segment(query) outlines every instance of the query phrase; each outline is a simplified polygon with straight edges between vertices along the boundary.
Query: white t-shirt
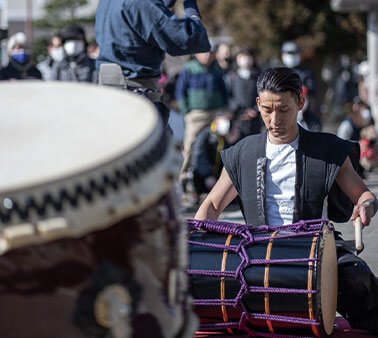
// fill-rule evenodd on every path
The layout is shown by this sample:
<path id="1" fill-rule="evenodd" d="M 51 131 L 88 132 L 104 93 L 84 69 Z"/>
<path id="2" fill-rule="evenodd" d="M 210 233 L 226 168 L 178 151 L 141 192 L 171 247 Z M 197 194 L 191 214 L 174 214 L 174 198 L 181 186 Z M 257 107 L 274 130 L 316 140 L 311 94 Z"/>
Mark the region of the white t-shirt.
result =
<path id="1" fill-rule="evenodd" d="M 293 220 L 295 189 L 296 167 L 296 151 L 298 148 L 298 136 L 296 140 L 289 144 L 282 144 L 278 145 L 272 144 L 267 138 L 266 149 L 267 164 L 266 179 L 266 218 L 268 226 L 278 226 L 286 224 L 291 224 Z"/>

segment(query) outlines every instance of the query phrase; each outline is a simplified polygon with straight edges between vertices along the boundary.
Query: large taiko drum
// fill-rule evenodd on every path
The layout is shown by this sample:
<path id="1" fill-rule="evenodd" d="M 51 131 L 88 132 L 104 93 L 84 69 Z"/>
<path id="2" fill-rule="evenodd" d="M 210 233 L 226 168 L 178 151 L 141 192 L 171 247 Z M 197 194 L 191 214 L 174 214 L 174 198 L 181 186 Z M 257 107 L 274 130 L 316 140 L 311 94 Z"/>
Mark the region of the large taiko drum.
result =
<path id="1" fill-rule="evenodd" d="M 186 227 L 177 214 L 177 198 L 173 187 L 181 163 L 180 154 L 167 135 L 155 109 L 148 101 L 130 93 L 88 85 L 56 83 L 18 82 L 0 84 L 1 119 L 0 128 L 0 278 L 0 332 L 2 337 L 13 338 L 26 337 L 30 338 L 139 337 L 192 337 L 196 327 L 196 320 L 187 303 L 186 250 Z"/>
<path id="2" fill-rule="evenodd" d="M 194 298 L 195 309 L 201 320 L 201 331 L 230 335 L 245 333 L 255 336 L 323 336 L 332 334 L 336 312 L 337 292 L 337 267 L 336 248 L 332 228 L 325 220 L 306 221 L 275 228 L 265 226 L 254 228 L 250 226 L 214 221 L 203 221 L 189 220 L 189 226 L 191 233 L 189 242 L 190 248 L 190 266 L 189 271 L 191 292 Z"/>

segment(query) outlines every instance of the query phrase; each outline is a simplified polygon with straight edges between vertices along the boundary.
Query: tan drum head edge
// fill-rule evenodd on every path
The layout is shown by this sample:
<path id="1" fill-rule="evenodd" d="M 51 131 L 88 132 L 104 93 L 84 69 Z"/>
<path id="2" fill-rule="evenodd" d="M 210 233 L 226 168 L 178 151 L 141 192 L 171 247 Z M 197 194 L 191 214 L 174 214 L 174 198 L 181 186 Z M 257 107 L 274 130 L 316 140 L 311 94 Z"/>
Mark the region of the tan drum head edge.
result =
<path id="1" fill-rule="evenodd" d="M 134 145 L 130 151 L 125 152 L 117 158 L 84 171 L 75 175 L 65 177 L 39 185 L 29 186 L 12 191 L 3 190 L 0 194 L 0 210 L 5 218 L 0 221 L 0 254 L 12 249 L 28 245 L 38 244 L 62 238 L 73 237 L 80 237 L 94 231 L 104 229 L 127 217 L 135 215 L 141 212 L 147 207 L 155 203 L 172 188 L 178 175 L 181 164 L 181 155 L 178 147 L 174 146 L 171 139 L 166 135 L 162 122 L 156 118 L 154 127 L 138 145 Z M 119 189 L 112 189 L 113 183 L 119 181 Z M 73 197 L 77 201 L 78 207 L 69 202 Z M 85 194 L 93 194 L 93 199 L 87 200 Z M 6 210 L 13 210 L 7 221 Z M 27 217 L 21 218 L 23 210 L 27 210 Z M 100 189 L 106 189 L 105 197 L 100 193 Z M 68 198 L 62 198 L 62 188 L 65 193 Z M 151 115 L 158 115 L 153 109 Z M 43 205 L 43 212 L 39 212 L 41 207 Z M 12 209 L 12 204 L 18 207 Z M 133 96 L 133 100 L 140 100 Z M 123 179 L 129 177 L 128 182 Z M 4 207 L 8 203 L 9 208 Z M 60 207 L 56 207 L 58 202 Z"/>
<path id="2" fill-rule="evenodd" d="M 338 282 L 337 263 L 336 246 L 333 232 L 330 231 L 328 227 L 325 227 L 324 238 L 323 236 L 324 246 L 321 267 L 321 304 L 322 318 L 325 332 L 329 335 L 331 335 L 333 331 L 336 316 L 337 300 Z"/>

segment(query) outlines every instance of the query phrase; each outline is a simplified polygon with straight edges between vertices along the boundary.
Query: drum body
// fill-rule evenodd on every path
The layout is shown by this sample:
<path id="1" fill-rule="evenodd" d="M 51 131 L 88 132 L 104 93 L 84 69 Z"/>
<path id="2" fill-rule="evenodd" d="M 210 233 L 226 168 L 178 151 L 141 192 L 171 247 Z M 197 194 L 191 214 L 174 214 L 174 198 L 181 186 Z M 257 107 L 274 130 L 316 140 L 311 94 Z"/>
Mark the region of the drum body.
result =
<path id="1" fill-rule="evenodd" d="M 123 220 L 105 230 L 94 232 L 78 239 L 64 239 L 44 244 L 20 248 L 6 253 L 0 257 L 0 332 L 6 333 L 7 338 L 69 337 L 73 338 L 96 337 L 108 337 L 106 304 L 101 304 L 101 297 L 107 287 L 116 285 L 129 295 L 129 300 L 124 304 L 130 307 L 130 325 L 131 331 L 129 337 L 148 337 L 153 332 L 154 337 L 175 337 L 185 323 L 186 300 L 185 251 L 183 227 L 176 213 L 177 196 L 172 192 L 138 215 Z"/>
<path id="2" fill-rule="evenodd" d="M 7 145 L 0 149 L 4 164 L 0 173 L 0 335 L 9 338 L 42 338 L 46 337 L 67 338 L 127 338 L 150 337 L 167 338 L 192 337 L 196 329 L 196 317 L 189 309 L 187 293 L 187 228 L 177 214 L 179 200 L 175 192 L 175 184 L 181 164 L 181 154 L 168 135 L 154 107 L 149 101 L 131 93 L 88 85 L 67 83 L 18 82 L 0 84 L 0 99 L 5 107 L 0 130 L 1 144 Z M 24 100 L 13 101 L 22 91 Z"/>
<path id="3" fill-rule="evenodd" d="M 204 228 L 198 227 L 198 222 L 193 221 L 191 228 L 190 245 L 190 286 L 197 312 L 201 320 L 201 328 L 205 331 L 222 329 L 229 334 L 235 334 L 244 331 L 258 335 L 286 334 L 297 336 L 319 336 L 332 333 L 336 310 L 337 286 L 337 273 L 336 250 L 333 233 L 327 222 L 320 221 L 316 224 L 305 223 L 281 227 L 274 231 L 269 227 L 251 228 L 240 225 L 219 222 L 207 228 L 204 220 Z"/>

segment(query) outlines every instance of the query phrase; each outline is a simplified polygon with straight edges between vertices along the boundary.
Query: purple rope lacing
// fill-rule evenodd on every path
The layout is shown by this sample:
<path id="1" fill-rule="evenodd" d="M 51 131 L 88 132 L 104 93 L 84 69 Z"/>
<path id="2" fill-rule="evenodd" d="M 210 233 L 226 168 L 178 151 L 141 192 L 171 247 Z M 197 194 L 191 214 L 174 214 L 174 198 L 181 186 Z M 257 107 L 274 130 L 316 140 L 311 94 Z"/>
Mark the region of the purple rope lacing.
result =
<path id="1" fill-rule="evenodd" d="M 307 263 L 319 261 L 316 259 L 305 258 L 289 259 L 249 259 L 245 248 L 257 242 L 268 241 L 273 238 L 270 236 L 261 236 L 261 234 L 277 231 L 287 231 L 291 232 L 275 236 L 274 240 L 280 239 L 304 237 L 319 235 L 324 223 L 328 224 L 328 220 L 322 219 L 303 221 L 303 220 L 293 224 L 276 227 L 272 227 L 265 225 L 257 227 L 228 222 L 223 222 L 212 220 L 187 220 L 189 231 L 197 231 L 202 230 L 241 237 L 241 242 L 237 245 L 228 245 L 216 244 L 194 241 L 190 240 L 188 244 L 230 251 L 238 254 L 241 258 L 241 262 L 235 271 L 199 270 L 189 268 L 188 273 L 192 275 L 197 275 L 217 277 L 228 277 L 240 280 L 241 286 L 236 298 L 232 299 L 198 299 L 193 301 L 194 305 L 201 306 L 227 306 L 240 307 L 242 314 L 239 322 L 202 324 L 200 330 L 215 330 L 231 328 L 242 330 L 247 332 L 249 337 L 257 336 L 264 337 L 296 337 L 294 336 L 257 332 L 251 329 L 247 324 L 249 320 L 254 319 L 265 320 L 311 326 L 320 326 L 320 322 L 306 318 L 276 315 L 270 315 L 258 313 L 249 313 L 247 310 L 241 298 L 250 293 L 275 293 L 298 294 L 317 294 L 316 290 L 301 289 L 248 286 L 247 282 L 244 276 L 243 271 L 248 267 L 252 265 L 277 264 L 300 263 Z"/>

